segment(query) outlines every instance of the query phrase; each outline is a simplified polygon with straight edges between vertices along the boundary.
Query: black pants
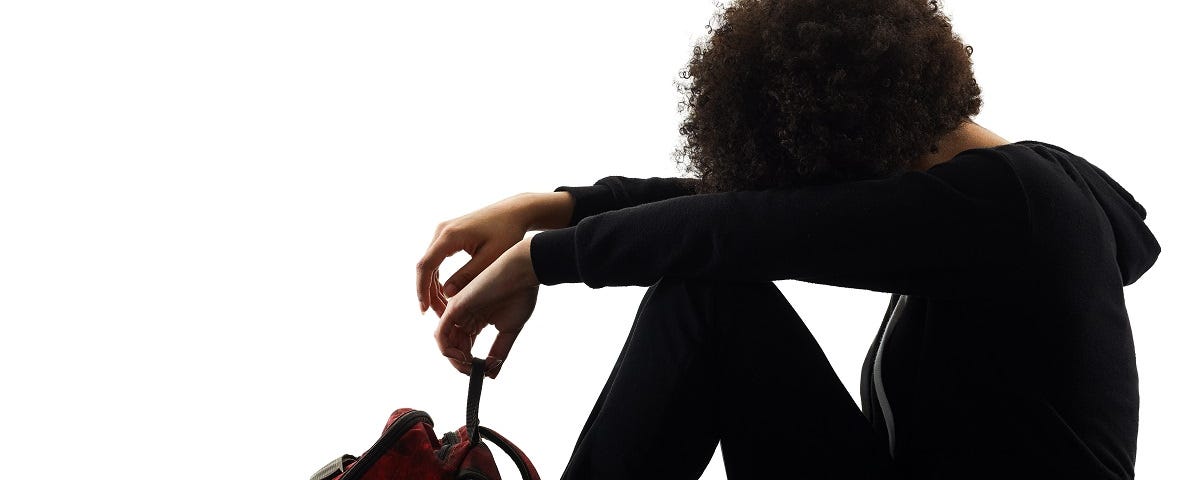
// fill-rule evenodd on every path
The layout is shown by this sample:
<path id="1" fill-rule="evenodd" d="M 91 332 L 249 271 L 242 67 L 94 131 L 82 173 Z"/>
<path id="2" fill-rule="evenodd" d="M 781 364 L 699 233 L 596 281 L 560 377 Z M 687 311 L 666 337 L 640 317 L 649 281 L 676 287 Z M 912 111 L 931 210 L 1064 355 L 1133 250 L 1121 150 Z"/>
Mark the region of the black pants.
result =
<path id="1" fill-rule="evenodd" d="M 894 479 L 886 439 L 872 429 L 803 322 L 780 291 L 771 282 L 737 283 L 666 277 L 648 289 L 638 309 L 628 339 L 582 431 L 562 478 L 566 480 L 597 479 L 696 479 L 702 474 L 720 441 L 728 478 L 734 480 L 772 478 L 823 479 Z"/>

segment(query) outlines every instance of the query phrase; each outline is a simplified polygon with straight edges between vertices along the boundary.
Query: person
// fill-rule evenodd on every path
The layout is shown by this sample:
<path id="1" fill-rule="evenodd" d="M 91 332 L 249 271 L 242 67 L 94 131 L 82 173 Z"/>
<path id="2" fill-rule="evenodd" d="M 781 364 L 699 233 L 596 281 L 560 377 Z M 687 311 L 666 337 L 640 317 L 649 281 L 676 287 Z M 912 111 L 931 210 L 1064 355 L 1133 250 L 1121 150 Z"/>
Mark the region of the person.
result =
<path id="1" fill-rule="evenodd" d="M 620 355 L 578 438 L 562 479 L 697 478 L 720 444 L 729 478 L 1134 478 L 1139 399 L 1135 351 L 1122 291 L 1152 267 L 1162 249 L 1145 222 L 1147 210 L 1103 169 L 1061 147 L 1036 140 L 1009 141 L 972 121 L 982 104 L 969 53 L 936 3 L 915 0 L 735 1 L 719 14 L 710 38 L 698 45 L 682 76 L 687 114 L 680 129 L 684 142 L 675 153 L 697 177 L 606 177 L 589 186 L 560 186 L 550 193 L 522 193 L 441 224 L 417 266 L 417 290 L 422 312 L 432 308 L 440 318 L 435 334 L 441 353 L 465 374 L 476 334 L 490 324 L 498 331 L 487 360 L 488 375 L 495 379 L 535 305 L 540 285 L 648 286 Z M 836 376 L 818 343 L 773 282 L 788 279 L 893 294 L 862 366 L 861 410 Z M 443 283 L 437 270 L 443 258 L 463 250 L 473 258 Z"/>

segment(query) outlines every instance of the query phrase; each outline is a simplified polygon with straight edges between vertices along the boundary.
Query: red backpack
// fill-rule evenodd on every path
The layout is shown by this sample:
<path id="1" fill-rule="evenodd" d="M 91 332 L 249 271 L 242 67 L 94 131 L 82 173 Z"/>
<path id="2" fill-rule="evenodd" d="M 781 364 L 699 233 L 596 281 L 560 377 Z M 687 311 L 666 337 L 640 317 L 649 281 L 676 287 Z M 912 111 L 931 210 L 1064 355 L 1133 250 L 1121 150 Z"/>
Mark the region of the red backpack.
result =
<path id="1" fill-rule="evenodd" d="M 391 414 L 379 440 L 359 457 L 344 455 L 332 461 L 313 475 L 310 480 L 497 480 L 501 477 L 492 454 L 481 438 L 489 440 L 506 453 L 516 464 L 524 480 L 539 480 L 539 476 L 529 459 L 521 450 L 495 431 L 479 425 L 478 408 L 484 374 L 484 360 L 474 357 L 468 393 L 467 424 L 454 431 L 445 433 L 440 440 L 436 437 L 432 419 L 426 412 L 403 407 Z"/>

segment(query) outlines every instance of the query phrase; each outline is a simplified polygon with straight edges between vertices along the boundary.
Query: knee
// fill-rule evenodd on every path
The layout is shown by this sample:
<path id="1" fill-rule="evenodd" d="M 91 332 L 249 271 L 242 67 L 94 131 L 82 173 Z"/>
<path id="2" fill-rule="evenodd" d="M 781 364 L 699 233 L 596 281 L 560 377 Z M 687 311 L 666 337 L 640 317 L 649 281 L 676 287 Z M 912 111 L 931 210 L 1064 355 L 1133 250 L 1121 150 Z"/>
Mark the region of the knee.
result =
<path id="1" fill-rule="evenodd" d="M 735 345 L 765 345 L 774 342 L 795 339 L 797 335 L 809 335 L 803 321 L 783 294 L 772 282 L 739 282 L 694 278 L 663 277 L 648 289 L 636 316 L 635 329 L 646 332 L 658 332 L 671 338 L 686 340 L 690 344 L 708 344 Z"/>
<path id="2" fill-rule="evenodd" d="M 646 308 L 650 305 L 665 305 L 669 309 L 677 311 L 684 310 L 700 315 L 741 316 L 746 313 L 769 314 L 780 312 L 794 312 L 790 304 L 772 281 L 752 282 L 739 282 L 700 278 L 687 278 L 664 276 L 649 288 L 643 300 L 642 308 Z"/>
<path id="3" fill-rule="evenodd" d="M 711 310 L 713 293 L 728 290 L 722 282 L 701 278 L 688 278 L 669 276 L 664 276 L 648 288 L 643 299 L 643 308 L 647 305 L 667 305 L 672 309 L 676 311 L 686 310 L 696 312 L 706 312 Z"/>
<path id="4" fill-rule="evenodd" d="M 680 333 L 695 340 L 705 337 L 707 332 L 711 330 L 714 318 L 712 293 L 723 289 L 718 283 L 703 279 L 664 276 L 647 289 L 638 308 L 634 328 L 643 331 L 650 329 Z"/>
<path id="5" fill-rule="evenodd" d="M 779 301 L 783 296 L 773 282 L 767 281 L 744 282 L 702 278 L 685 278 L 669 276 L 664 276 L 647 290 L 647 297 L 673 297 L 686 296 L 694 299 L 717 300 L 726 301 L 731 300 L 739 305 L 752 300 Z"/>

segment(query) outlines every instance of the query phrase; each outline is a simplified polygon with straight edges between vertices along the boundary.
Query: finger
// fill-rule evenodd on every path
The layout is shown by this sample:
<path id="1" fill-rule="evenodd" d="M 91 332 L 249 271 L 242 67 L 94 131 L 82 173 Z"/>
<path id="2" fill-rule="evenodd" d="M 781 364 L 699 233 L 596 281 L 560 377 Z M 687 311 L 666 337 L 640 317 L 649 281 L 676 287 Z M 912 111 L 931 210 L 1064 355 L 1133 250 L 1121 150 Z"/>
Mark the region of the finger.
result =
<path id="1" fill-rule="evenodd" d="M 502 364 L 506 360 L 502 359 L 497 359 L 493 357 L 489 356 L 485 361 L 485 375 L 493 379 L 494 379 L 498 376 L 499 370 Z"/>
<path id="2" fill-rule="evenodd" d="M 447 297 L 452 297 L 475 278 L 495 260 L 498 255 L 490 249 L 482 247 L 479 251 L 472 255 L 472 259 L 447 279 L 443 287 L 443 291 Z"/>
<path id="3" fill-rule="evenodd" d="M 453 330 L 460 331 L 468 335 L 473 342 L 476 335 L 489 325 L 486 318 L 471 311 L 465 305 L 478 303 L 479 297 L 477 291 L 458 295 L 452 299 L 448 299 L 444 310 L 440 315 Z"/>
<path id="4" fill-rule="evenodd" d="M 432 280 L 431 278 L 430 290 L 432 293 L 430 297 L 431 303 L 428 305 L 433 308 L 438 317 L 441 317 L 444 313 L 445 308 L 447 307 L 448 299 L 443 290 L 438 278 L 439 276 L 439 271 L 434 270 Z"/>
<path id="5" fill-rule="evenodd" d="M 443 355 L 449 359 L 454 367 L 464 374 L 470 374 L 471 364 L 471 357 L 469 353 L 473 345 L 475 336 L 464 326 L 458 326 L 454 323 L 466 320 L 457 320 L 460 316 L 452 309 L 448 309 L 446 314 L 442 316 L 435 331 L 435 339 Z"/>
<path id="6" fill-rule="evenodd" d="M 443 332 L 439 330 L 437 334 L 439 349 L 455 369 L 465 374 L 469 374 L 471 366 L 471 358 L 469 354 L 471 342 L 464 341 L 464 335 L 457 331 L 457 327 L 450 330 Z"/>
<path id="7" fill-rule="evenodd" d="M 431 300 L 432 288 L 436 272 L 443 261 L 458 250 L 445 235 L 439 234 L 416 265 L 416 274 L 417 296 L 423 314 L 430 305 Z"/>
<path id="8" fill-rule="evenodd" d="M 449 349 L 443 353 L 443 354 L 455 369 L 462 373 L 469 375 L 471 366 L 469 361 L 464 361 L 465 354 L 456 349 Z"/>
<path id="9" fill-rule="evenodd" d="M 416 265 L 416 276 L 417 296 L 421 313 L 425 313 L 430 304 L 430 299 L 431 283 L 434 276 L 433 272 L 436 272 L 441 262 L 436 255 L 432 255 L 433 250 L 429 250 Z"/>
<path id="10" fill-rule="evenodd" d="M 498 333 L 487 358 L 487 376 L 494 379 L 497 377 L 503 363 L 508 356 L 520 332 L 519 331 L 503 332 Z"/>

